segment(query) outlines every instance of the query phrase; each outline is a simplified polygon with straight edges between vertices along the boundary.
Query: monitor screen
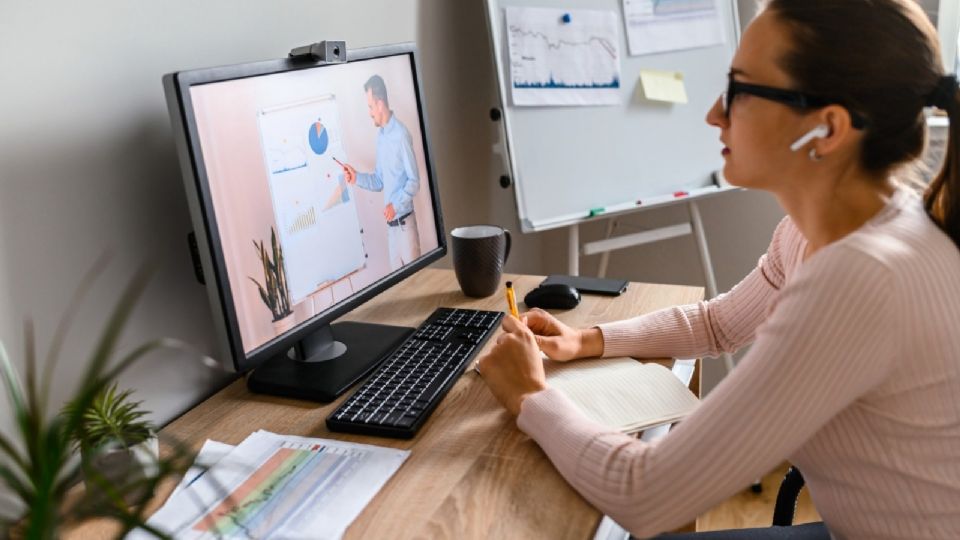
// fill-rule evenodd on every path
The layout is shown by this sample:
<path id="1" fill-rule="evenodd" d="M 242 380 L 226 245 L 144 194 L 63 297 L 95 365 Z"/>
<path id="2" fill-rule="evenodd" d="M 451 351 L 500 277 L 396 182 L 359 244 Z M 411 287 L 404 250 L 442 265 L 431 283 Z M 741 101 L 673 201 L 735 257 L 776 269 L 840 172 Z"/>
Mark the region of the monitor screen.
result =
<path id="1" fill-rule="evenodd" d="M 255 367 L 262 352 L 266 357 L 294 344 L 289 338 L 333 319 L 446 253 L 435 183 L 429 157 L 416 63 L 412 47 L 352 52 L 349 63 L 305 65 L 287 60 L 171 74 L 167 94 L 181 127 L 181 160 L 188 175 L 187 194 L 196 195 L 194 219 L 203 225 L 206 249 L 200 248 L 217 280 L 205 279 L 215 292 L 215 308 L 223 312 L 224 329 L 238 370 Z"/>

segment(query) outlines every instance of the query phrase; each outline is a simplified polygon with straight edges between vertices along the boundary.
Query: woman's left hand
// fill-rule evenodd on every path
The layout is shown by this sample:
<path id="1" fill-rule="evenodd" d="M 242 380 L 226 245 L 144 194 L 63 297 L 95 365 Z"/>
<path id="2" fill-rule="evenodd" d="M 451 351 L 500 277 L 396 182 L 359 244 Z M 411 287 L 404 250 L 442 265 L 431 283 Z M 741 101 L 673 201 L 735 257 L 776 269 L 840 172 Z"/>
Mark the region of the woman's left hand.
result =
<path id="1" fill-rule="evenodd" d="M 522 402 L 527 396 L 547 388 L 541 355 L 533 333 L 522 321 L 510 315 L 503 318 L 502 326 L 504 333 L 500 335 L 492 349 L 477 360 L 477 369 L 493 394 L 510 413 L 518 416 Z"/>

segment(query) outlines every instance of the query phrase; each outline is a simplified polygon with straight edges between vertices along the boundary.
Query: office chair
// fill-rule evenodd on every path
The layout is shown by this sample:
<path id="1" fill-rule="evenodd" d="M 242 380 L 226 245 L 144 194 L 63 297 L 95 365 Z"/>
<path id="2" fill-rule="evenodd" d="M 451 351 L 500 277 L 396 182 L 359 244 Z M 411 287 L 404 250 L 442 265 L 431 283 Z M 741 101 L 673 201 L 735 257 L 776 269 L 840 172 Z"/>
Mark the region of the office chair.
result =
<path id="1" fill-rule="evenodd" d="M 797 506 L 799 494 L 805 483 L 802 475 L 796 467 L 791 466 L 788 470 L 780 486 L 775 504 L 772 526 L 791 526 L 793 522 Z"/>
<path id="2" fill-rule="evenodd" d="M 746 529 L 674 534 L 665 534 L 656 538 L 660 540 L 741 540 L 748 538 L 770 540 L 774 539 L 783 540 L 826 540 L 830 538 L 830 534 L 822 523 L 809 523 L 797 526 L 793 526 L 799 492 L 804 486 L 803 476 L 797 468 L 791 466 L 788 470 L 779 489 L 775 505 L 772 528 Z"/>

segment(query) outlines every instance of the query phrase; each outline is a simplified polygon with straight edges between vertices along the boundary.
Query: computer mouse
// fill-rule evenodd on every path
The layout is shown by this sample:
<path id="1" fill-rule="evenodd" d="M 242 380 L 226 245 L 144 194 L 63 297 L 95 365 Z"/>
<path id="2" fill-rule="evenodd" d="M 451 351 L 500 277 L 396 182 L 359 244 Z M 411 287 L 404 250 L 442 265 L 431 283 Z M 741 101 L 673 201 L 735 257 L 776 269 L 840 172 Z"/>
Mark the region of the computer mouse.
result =
<path id="1" fill-rule="evenodd" d="M 577 306 L 581 299 L 578 290 L 568 284 L 552 284 L 542 285 L 532 290 L 524 296 L 524 301 L 527 307 L 533 308 L 556 309 L 571 309 Z"/>

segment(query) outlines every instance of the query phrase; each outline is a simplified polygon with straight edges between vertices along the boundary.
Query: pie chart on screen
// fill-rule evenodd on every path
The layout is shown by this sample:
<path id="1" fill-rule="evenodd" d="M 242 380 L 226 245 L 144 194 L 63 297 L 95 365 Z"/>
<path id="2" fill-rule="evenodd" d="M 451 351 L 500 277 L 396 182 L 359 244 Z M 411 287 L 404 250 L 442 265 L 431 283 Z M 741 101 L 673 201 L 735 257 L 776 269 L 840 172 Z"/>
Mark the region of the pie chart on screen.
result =
<path id="1" fill-rule="evenodd" d="M 321 155 L 325 153 L 328 147 L 329 139 L 327 130 L 320 121 L 312 123 L 309 129 L 308 140 L 312 151 L 318 155 Z"/>

